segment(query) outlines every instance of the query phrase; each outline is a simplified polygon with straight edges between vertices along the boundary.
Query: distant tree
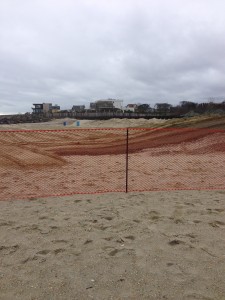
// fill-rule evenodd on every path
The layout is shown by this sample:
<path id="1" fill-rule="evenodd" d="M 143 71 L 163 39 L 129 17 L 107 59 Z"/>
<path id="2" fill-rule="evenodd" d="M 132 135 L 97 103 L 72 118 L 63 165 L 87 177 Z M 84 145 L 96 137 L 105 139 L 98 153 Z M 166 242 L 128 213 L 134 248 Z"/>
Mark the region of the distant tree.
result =
<path id="1" fill-rule="evenodd" d="M 180 104 L 180 113 L 184 114 L 189 112 L 191 111 L 195 111 L 197 107 L 198 104 L 194 102 L 188 101 L 181 101 Z"/>
<path id="2" fill-rule="evenodd" d="M 155 109 L 156 113 L 161 114 L 161 115 L 169 113 L 172 107 L 172 105 L 168 103 L 156 103 L 154 107 L 155 107 Z"/>
<path id="3" fill-rule="evenodd" d="M 189 101 L 181 101 L 180 103 L 181 107 L 187 107 L 191 109 L 194 109 L 197 105 L 197 103 Z"/>
<path id="4" fill-rule="evenodd" d="M 219 103 L 215 103 L 213 98 L 211 98 L 209 102 L 205 102 L 201 103 L 198 104 L 196 110 L 199 113 L 212 113 L 220 111 L 224 111 L 225 109 L 225 103 L 224 101 Z"/>
<path id="5" fill-rule="evenodd" d="M 137 110 L 138 113 L 147 113 L 151 111 L 150 105 L 148 104 L 140 104 L 142 105 L 138 105 Z"/>

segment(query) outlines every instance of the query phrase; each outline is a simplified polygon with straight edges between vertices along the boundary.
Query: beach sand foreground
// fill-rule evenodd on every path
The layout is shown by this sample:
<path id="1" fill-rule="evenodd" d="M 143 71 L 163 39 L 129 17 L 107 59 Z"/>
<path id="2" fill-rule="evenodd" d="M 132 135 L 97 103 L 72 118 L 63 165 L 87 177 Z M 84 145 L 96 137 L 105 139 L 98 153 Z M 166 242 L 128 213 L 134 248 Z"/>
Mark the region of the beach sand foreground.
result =
<path id="1" fill-rule="evenodd" d="M 0 299 L 80 299 L 206 299 L 225 299 L 225 287 L 224 283 L 225 273 L 225 211 L 224 200 L 225 192 L 221 191 L 175 191 L 177 192 L 123 193 L 113 193 L 98 195 L 76 195 L 68 197 L 14 201 L 1 201 L 0 220 Z"/>

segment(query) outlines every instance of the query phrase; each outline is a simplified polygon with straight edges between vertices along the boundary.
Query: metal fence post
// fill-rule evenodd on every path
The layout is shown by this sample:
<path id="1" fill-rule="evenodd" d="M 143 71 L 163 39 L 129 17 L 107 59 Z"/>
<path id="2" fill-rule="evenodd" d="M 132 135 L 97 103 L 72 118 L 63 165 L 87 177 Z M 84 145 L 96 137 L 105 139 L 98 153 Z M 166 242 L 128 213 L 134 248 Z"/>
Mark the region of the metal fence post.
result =
<path id="1" fill-rule="evenodd" d="M 128 191 L 128 161 L 129 143 L 128 145 L 129 139 L 129 130 L 127 127 L 126 136 L 126 194 Z"/>

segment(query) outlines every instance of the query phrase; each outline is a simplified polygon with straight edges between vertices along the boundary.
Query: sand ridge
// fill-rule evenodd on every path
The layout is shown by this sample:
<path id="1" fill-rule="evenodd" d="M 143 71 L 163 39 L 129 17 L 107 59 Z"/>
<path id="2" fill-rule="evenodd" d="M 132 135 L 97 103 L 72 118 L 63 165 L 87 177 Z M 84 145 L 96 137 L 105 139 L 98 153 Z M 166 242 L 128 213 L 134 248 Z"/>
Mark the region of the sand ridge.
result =
<path id="1" fill-rule="evenodd" d="M 63 195 L 70 195 L 76 193 L 88 193 L 120 191 L 124 191 L 126 186 L 126 164 L 127 134 L 126 128 L 78 128 L 66 130 L 28 130 L 0 131 L 0 142 L 2 146 L 0 150 L 0 166 L 2 174 L 2 179 L 0 183 L 0 200 Z M 128 191 L 140 191 L 186 189 L 224 189 L 225 175 L 224 169 L 225 161 L 224 151 L 225 143 L 225 131 L 205 128 L 128 128 Z"/>

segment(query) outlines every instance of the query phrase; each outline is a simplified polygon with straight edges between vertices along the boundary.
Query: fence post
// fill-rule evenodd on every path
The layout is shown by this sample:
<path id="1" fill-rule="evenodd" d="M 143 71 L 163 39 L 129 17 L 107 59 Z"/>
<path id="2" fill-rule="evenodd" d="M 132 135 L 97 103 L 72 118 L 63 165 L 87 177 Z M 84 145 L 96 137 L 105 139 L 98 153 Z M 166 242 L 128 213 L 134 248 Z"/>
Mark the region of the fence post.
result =
<path id="1" fill-rule="evenodd" d="M 129 147 L 128 149 L 129 143 L 128 145 L 129 139 L 129 131 L 127 127 L 126 134 L 126 194 L 128 191 L 128 157 Z"/>

